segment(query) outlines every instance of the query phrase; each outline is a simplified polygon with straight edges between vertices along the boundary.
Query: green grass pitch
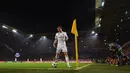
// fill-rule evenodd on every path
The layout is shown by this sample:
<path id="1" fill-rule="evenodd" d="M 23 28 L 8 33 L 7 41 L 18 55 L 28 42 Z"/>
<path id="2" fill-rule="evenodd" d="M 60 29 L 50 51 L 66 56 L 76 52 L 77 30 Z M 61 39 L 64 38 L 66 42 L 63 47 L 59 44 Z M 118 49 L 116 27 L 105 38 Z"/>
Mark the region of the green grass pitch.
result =
<path id="1" fill-rule="evenodd" d="M 28 63 L 22 62 L 24 63 L 17 62 L 19 63 L 9 62 L 3 62 L 5 63 L 0 63 L 0 73 L 130 73 L 130 66 L 122 66 L 120 67 L 112 66 L 105 64 L 100 64 L 90 63 L 92 64 L 85 63 L 81 63 L 79 64 L 79 68 L 77 71 L 75 64 L 76 63 L 71 63 L 72 68 L 68 68 L 66 65 L 66 63 L 58 63 L 58 67 L 56 68 L 52 68 L 51 63 L 36 63 L 30 62 L 32 63 Z"/>
<path id="2" fill-rule="evenodd" d="M 41 69 L 46 69 L 51 68 L 52 70 L 52 63 L 47 63 L 33 62 L 22 62 L 24 63 L 20 62 L 8 62 L 6 63 L 5 61 L 4 63 L 0 63 L 0 69 L 36 69 L 34 68 Z M 58 63 L 57 69 L 58 67 L 58 69 L 61 68 L 68 68 L 69 69 L 66 64 L 67 63 Z M 72 67 L 71 69 L 75 69 L 76 67 L 75 63 L 70 63 Z M 86 64 L 87 63 L 80 63 L 79 66 L 80 67 Z"/>

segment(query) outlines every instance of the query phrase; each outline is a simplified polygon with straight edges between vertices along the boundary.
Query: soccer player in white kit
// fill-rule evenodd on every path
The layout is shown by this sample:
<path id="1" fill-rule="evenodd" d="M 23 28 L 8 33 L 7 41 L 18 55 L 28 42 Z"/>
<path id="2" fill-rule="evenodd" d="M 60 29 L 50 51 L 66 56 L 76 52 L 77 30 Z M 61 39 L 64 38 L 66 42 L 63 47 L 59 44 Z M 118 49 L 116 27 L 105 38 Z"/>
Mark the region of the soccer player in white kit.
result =
<path id="1" fill-rule="evenodd" d="M 55 64 L 58 60 L 60 53 L 61 52 L 65 53 L 64 54 L 67 65 L 69 68 L 71 67 L 69 63 L 68 51 L 67 50 L 66 42 L 68 39 L 67 33 L 63 31 L 62 32 L 62 28 L 63 27 L 59 26 L 57 28 L 58 31 L 55 35 L 55 39 L 53 45 L 55 49 L 56 47 L 56 51 L 55 62 L 54 62 Z"/>

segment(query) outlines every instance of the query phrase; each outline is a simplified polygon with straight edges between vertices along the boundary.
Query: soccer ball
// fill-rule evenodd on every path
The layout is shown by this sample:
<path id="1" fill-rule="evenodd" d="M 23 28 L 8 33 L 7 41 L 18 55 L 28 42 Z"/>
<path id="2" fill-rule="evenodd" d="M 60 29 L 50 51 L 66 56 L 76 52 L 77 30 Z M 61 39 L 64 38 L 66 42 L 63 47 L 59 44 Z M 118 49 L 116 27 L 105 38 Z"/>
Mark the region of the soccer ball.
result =
<path id="1" fill-rule="evenodd" d="M 57 67 L 57 64 L 56 63 L 52 63 L 52 67 L 55 68 Z"/>

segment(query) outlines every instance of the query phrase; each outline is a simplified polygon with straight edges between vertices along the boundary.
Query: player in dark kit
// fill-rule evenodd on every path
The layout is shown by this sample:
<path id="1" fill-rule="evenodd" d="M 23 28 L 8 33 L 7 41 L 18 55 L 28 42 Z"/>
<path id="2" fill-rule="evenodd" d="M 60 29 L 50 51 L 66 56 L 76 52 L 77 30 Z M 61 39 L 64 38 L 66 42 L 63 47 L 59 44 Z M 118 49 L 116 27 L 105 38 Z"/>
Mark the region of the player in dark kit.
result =
<path id="1" fill-rule="evenodd" d="M 109 51 L 109 55 L 111 59 L 110 62 L 110 63 L 112 66 L 117 64 L 117 60 L 116 51 L 114 46 L 111 46 Z"/>
<path id="2" fill-rule="evenodd" d="M 122 48 L 120 47 L 121 46 L 115 43 L 111 43 L 113 44 L 109 45 L 110 47 L 109 54 L 111 58 L 110 64 L 113 66 L 114 65 L 118 66 L 122 65 L 122 55 L 123 57 Z"/>
<path id="3" fill-rule="evenodd" d="M 116 54 L 118 62 L 118 66 L 121 66 L 122 65 L 122 61 L 123 55 L 122 48 L 120 47 L 121 46 L 115 43 L 116 50 Z"/>

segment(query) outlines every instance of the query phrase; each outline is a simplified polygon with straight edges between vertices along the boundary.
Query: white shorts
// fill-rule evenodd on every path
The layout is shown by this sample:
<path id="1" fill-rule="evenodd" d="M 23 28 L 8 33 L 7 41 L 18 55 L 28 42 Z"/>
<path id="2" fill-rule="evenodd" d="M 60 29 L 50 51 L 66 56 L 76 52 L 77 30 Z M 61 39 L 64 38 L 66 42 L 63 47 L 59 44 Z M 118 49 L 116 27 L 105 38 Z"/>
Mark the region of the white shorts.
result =
<path id="1" fill-rule="evenodd" d="M 67 49 L 67 47 L 63 47 L 65 48 L 58 48 L 56 49 L 56 53 L 64 52 L 68 52 Z"/>

